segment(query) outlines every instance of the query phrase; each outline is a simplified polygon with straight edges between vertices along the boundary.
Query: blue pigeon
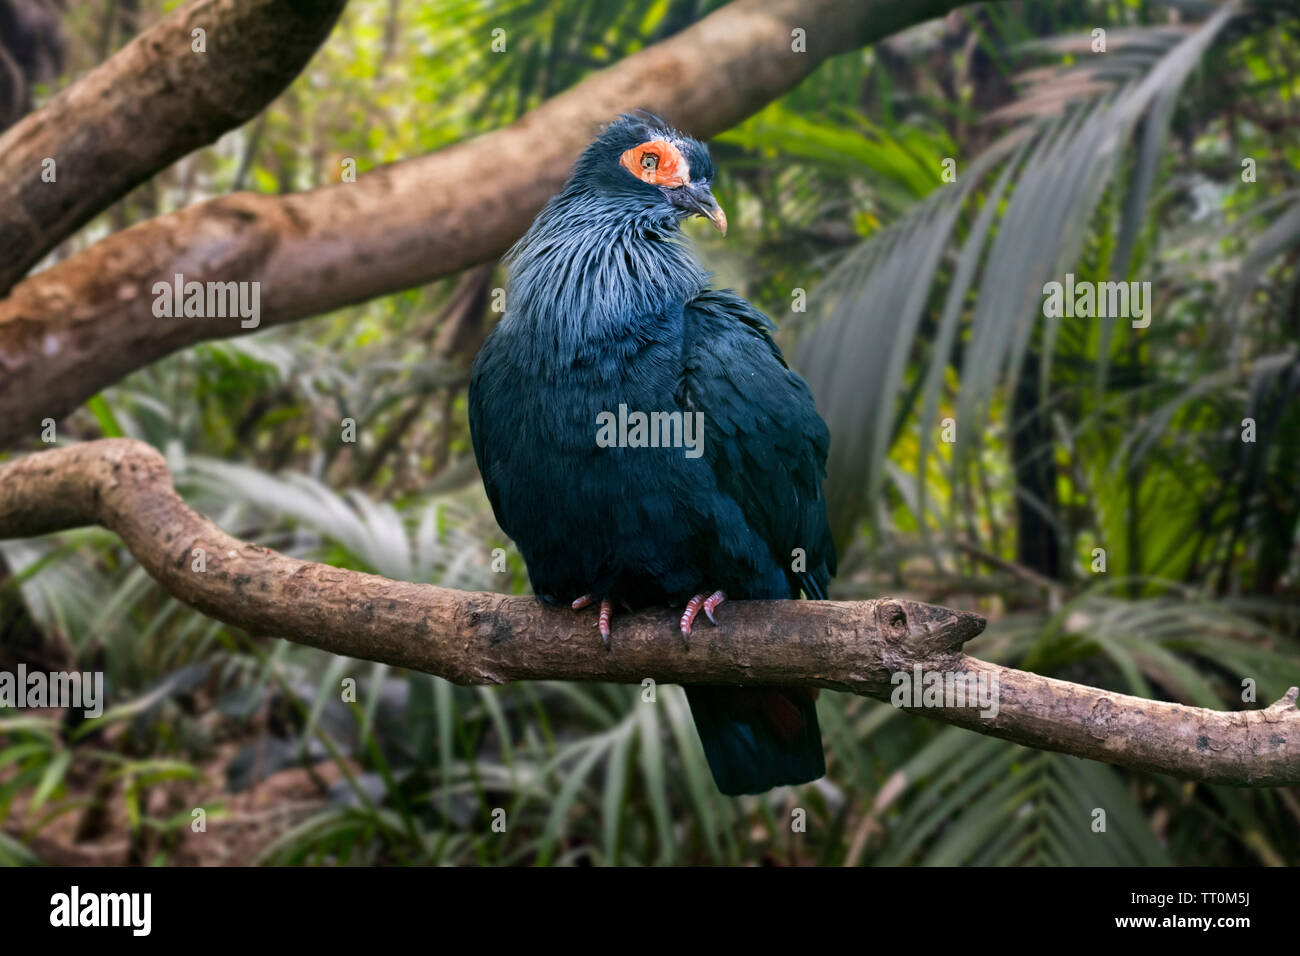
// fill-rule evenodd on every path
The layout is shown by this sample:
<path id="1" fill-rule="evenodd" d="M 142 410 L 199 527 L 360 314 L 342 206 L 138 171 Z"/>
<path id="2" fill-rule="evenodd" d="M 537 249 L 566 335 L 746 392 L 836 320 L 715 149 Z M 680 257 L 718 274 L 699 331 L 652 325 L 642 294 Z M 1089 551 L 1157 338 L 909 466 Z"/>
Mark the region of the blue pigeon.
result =
<path id="1" fill-rule="evenodd" d="M 563 190 L 551 199 L 509 254 L 508 308 L 476 359 L 469 391 L 469 420 L 477 463 L 498 523 L 520 548 L 537 598 L 548 604 L 598 607 L 597 627 L 608 648 L 614 607 L 684 606 L 680 629 L 687 641 L 700 611 L 713 623 L 718 604 L 731 599 L 823 598 L 837 564 L 822 492 L 830 436 L 805 382 L 786 366 L 767 317 L 734 291 L 715 289 L 679 232 L 683 219 L 703 215 L 725 235 L 727 221 L 710 188 L 715 172 L 706 146 L 643 111 L 617 119 L 583 152 Z M 760 793 L 778 785 L 808 783 L 826 772 L 813 690 L 795 687 L 687 686 L 687 697 L 715 783 L 724 794 Z"/>

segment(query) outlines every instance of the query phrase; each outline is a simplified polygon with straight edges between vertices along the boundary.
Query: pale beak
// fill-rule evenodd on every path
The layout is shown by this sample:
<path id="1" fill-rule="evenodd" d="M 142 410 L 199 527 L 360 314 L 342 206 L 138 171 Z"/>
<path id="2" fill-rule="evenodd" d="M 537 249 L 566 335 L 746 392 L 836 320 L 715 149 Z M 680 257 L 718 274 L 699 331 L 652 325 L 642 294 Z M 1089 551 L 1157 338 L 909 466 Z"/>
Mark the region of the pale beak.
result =
<path id="1" fill-rule="evenodd" d="M 706 186 L 696 197 L 700 215 L 710 220 L 716 229 L 725 237 L 728 224 L 726 214 L 718 203 L 710 190 Z"/>
<path id="2" fill-rule="evenodd" d="M 711 209 L 704 213 L 704 214 L 713 224 L 716 229 L 725 237 L 728 224 L 726 214 L 719 204 L 715 200 Z"/>
<path id="3" fill-rule="evenodd" d="M 725 237 L 728 224 L 726 215 L 718 203 L 711 190 L 706 184 L 697 186 L 687 186 L 684 190 L 680 190 L 672 197 L 675 204 L 689 213 L 693 213 L 710 220 L 716 229 Z"/>

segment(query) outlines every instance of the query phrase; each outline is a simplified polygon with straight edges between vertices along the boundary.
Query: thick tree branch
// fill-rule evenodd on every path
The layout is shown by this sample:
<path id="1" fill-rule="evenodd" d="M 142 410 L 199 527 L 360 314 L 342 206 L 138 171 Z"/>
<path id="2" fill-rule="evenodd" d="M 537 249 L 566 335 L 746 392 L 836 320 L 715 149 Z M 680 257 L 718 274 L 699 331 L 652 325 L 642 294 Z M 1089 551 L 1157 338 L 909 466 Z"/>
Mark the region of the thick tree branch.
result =
<path id="1" fill-rule="evenodd" d="M 602 123 L 629 109 L 647 107 L 701 137 L 726 129 L 793 87 L 824 60 L 960 6 L 966 0 L 737 0 L 676 35 L 587 78 L 510 126 L 424 157 L 379 168 L 353 182 L 282 197 L 239 193 L 144 222 L 20 283 L 0 305 L 0 446 L 32 433 L 44 417 L 58 418 L 124 375 L 188 344 L 246 333 L 238 318 L 155 318 L 152 285 L 182 273 L 187 281 L 259 282 L 261 329 L 425 283 L 499 256 L 526 228 L 545 201 L 560 188 L 574 160 Z M 792 51 L 792 30 L 805 30 L 807 52 Z M 71 188 L 92 188 L 84 176 L 74 176 Z"/>
<path id="2" fill-rule="evenodd" d="M 177 159 L 206 144 L 255 115 L 297 76 L 332 28 L 347 0 L 193 0 L 149 29 L 100 66 L 0 136 L 0 292 L 4 291 L 56 244 L 118 198 Z M 193 50 L 195 29 L 205 30 L 206 53 Z M 45 161 L 54 160 L 52 182 Z"/>
<path id="3" fill-rule="evenodd" d="M 727 602 L 719 626 L 699 628 L 688 649 L 679 638 L 672 609 L 621 616 L 611 652 L 595 636 L 591 615 L 544 607 L 529 599 L 402 582 L 302 561 L 230 537 L 185 505 L 172 488 L 165 462 L 155 450 L 137 441 L 115 439 L 59 448 L 0 465 L 0 538 L 30 536 L 95 523 L 117 532 L 143 567 L 179 600 L 229 624 L 343 654 L 434 673 L 465 685 L 543 679 L 639 682 L 645 678 L 682 683 L 808 684 L 889 700 L 899 672 L 965 672 L 998 680 L 997 716 L 985 719 L 976 707 L 919 708 L 918 714 L 1016 742 L 1149 771 L 1231 785 L 1270 786 L 1300 784 L 1300 720 L 1296 688 L 1267 709 L 1232 713 L 1147 700 L 1030 674 L 965 656 L 960 648 L 983 629 L 983 619 L 969 613 L 897 599 L 860 602 Z M 194 571 L 196 549 L 202 549 L 206 570 Z"/>

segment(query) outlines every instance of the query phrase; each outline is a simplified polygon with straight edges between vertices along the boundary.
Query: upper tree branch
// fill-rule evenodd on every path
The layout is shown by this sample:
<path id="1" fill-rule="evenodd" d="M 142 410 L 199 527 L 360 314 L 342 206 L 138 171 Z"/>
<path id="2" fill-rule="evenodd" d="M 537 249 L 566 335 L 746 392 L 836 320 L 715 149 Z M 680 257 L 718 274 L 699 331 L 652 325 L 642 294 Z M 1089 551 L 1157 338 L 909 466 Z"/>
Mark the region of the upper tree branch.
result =
<path id="1" fill-rule="evenodd" d="M 646 106 L 700 137 L 726 129 L 793 87 L 826 58 L 866 44 L 961 5 L 965 0 L 736 0 L 675 36 L 630 56 L 544 103 L 509 127 L 417 159 L 382 167 L 357 180 L 286 197 L 238 193 L 148 221 L 113 236 L 18 285 L 0 305 L 0 447 L 33 430 L 44 417 L 60 417 L 126 374 L 188 344 L 245 333 L 238 319 L 155 318 L 152 285 L 181 272 L 188 281 L 260 282 L 260 327 L 284 323 L 424 283 L 499 256 L 526 228 L 545 201 L 562 186 L 573 161 L 603 123 L 630 109 Z M 66 175 L 69 188 L 98 190 L 99 167 Z M 22 180 L 11 185 L 24 202 L 34 202 L 42 187 Z M 792 30 L 805 30 L 807 52 L 792 51 Z"/>
<path id="2" fill-rule="evenodd" d="M 4 291 L 56 244 L 97 213 L 166 166 L 254 116 L 296 77 L 332 28 L 347 0 L 194 0 L 162 20 L 101 65 L 0 136 L 0 292 Z M 194 52 L 192 31 L 205 30 L 206 52 Z M 54 160 L 54 181 L 45 176 L 47 159 Z"/>
<path id="3" fill-rule="evenodd" d="M 983 719 L 976 708 L 926 708 L 916 713 L 1026 745 L 1214 783 L 1259 786 L 1300 784 L 1300 720 L 1296 688 L 1266 710 L 1223 712 L 1137 698 L 1023 672 L 965 656 L 960 648 L 984 626 L 974 614 L 902 600 L 855 602 L 727 602 L 719 626 L 698 629 L 687 649 L 675 628 L 675 610 L 620 616 L 611 652 L 595 635 L 591 615 L 542 607 L 533 600 L 401 582 L 294 559 L 230 537 L 187 507 L 174 491 L 162 456 L 145 444 L 119 438 L 52 450 L 0 465 L 0 538 L 30 536 L 95 523 L 117 532 L 144 568 L 174 597 L 226 623 L 344 654 L 434 673 L 464 684 L 545 679 L 818 685 L 888 701 L 893 688 L 890 676 L 901 671 L 971 672 L 997 678 L 1000 692 L 997 717 Z M 194 571 L 195 549 L 203 549 L 206 570 Z"/>

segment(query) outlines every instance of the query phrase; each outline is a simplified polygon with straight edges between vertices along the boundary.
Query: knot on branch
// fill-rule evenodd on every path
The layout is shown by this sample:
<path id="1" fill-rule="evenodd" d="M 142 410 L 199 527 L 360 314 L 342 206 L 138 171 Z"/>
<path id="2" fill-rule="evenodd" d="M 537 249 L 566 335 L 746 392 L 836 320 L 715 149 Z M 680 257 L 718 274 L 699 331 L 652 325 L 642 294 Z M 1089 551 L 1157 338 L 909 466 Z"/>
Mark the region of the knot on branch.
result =
<path id="1" fill-rule="evenodd" d="M 883 639 L 882 659 L 890 666 L 909 667 L 915 663 L 935 662 L 960 654 L 966 642 L 984 630 L 986 622 L 982 616 L 970 612 L 898 599 L 885 599 L 875 602 L 874 615 L 876 626 Z"/>
<path id="2" fill-rule="evenodd" d="M 1281 698 L 1265 709 L 1266 712 L 1276 716 L 1280 719 L 1285 715 L 1287 711 L 1296 709 L 1297 700 L 1300 695 L 1300 687 L 1292 686 L 1288 690 Z"/>

